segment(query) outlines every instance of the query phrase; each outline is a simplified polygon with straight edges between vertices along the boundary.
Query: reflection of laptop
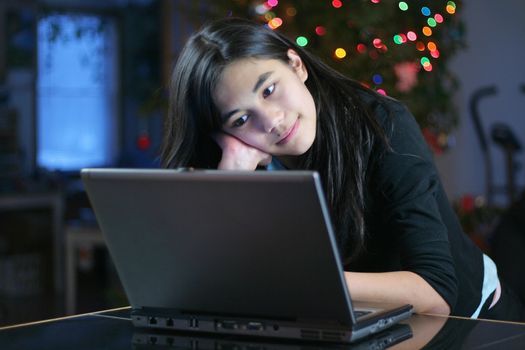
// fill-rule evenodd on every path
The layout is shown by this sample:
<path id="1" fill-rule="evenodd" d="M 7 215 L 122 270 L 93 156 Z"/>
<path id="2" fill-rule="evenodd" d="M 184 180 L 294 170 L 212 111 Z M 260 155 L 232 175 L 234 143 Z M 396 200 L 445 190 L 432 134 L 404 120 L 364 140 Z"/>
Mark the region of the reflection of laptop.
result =
<path id="1" fill-rule="evenodd" d="M 132 319 L 135 326 L 245 335 L 325 341 L 351 342 L 386 328 L 411 315 L 412 306 L 404 305 L 386 310 L 379 307 L 353 308 L 347 288 L 318 174 L 314 172 L 278 171 L 243 172 L 118 169 L 84 169 L 81 174 L 85 187 L 132 308 Z"/>
<path id="2" fill-rule="evenodd" d="M 396 324 L 389 328 L 366 338 L 351 344 L 310 342 L 306 343 L 297 341 L 240 337 L 234 338 L 226 336 L 214 335 L 203 335 L 191 334 L 187 332 L 169 332 L 158 330 L 138 330 L 134 332 L 132 342 L 134 350 L 197 349 L 215 350 L 219 349 L 254 350 L 332 350 L 371 350 L 369 349 L 379 350 L 389 348 L 406 340 L 412 338 L 413 334 L 410 326 L 406 324 Z"/>

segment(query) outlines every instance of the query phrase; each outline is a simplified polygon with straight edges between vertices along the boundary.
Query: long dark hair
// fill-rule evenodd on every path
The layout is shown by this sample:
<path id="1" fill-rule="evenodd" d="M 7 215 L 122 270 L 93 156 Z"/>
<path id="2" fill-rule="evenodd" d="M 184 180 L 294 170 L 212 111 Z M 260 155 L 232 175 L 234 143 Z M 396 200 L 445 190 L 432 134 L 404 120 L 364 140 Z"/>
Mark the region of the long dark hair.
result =
<path id="1" fill-rule="evenodd" d="M 366 193 L 370 168 L 388 146 L 388 142 L 385 132 L 371 112 L 370 106 L 382 102 L 381 96 L 337 72 L 278 32 L 273 31 L 266 26 L 242 19 L 228 18 L 209 23 L 189 39 L 180 55 L 172 75 L 170 90 L 169 116 L 166 120 L 162 154 L 162 165 L 169 168 L 187 166 L 202 168 L 215 168 L 220 160 L 221 152 L 209 135 L 213 132 L 221 129 L 220 115 L 213 102 L 212 93 L 224 68 L 233 61 L 243 58 L 276 59 L 288 62 L 287 50 L 291 48 L 296 51 L 303 61 L 308 73 L 308 78 L 305 83 L 313 97 L 318 115 L 316 138 L 312 146 L 299 160 L 299 168 L 315 170 L 320 173 L 342 254 L 347 262 L 362 250 L 365 240 Z"/>

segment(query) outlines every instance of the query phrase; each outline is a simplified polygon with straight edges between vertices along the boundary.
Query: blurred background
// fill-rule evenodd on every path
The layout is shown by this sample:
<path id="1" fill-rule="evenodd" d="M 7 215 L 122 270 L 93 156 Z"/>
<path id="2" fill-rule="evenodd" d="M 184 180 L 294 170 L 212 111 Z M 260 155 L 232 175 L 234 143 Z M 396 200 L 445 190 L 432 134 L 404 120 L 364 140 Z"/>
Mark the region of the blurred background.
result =
<path id="1" fill-rule="evenodd" d="M 525 256 L 525 180 L 523 144 L 525 140 L 525 21 L 525 2 L 518 0 L 411 0 L 333 0 L 314 1 L 274 0 L 0 0 L 0 326 L 127 305 L 126 299 L 79 178 L 79 170 L 84 167 L 158 168 L 158 158 L 167 103 L 167 86 L 172 66 L 187 37 L 206 20 L 228 16 L 248 17 L 283 33 L 324 59 L 330 65 L 376 91 L 402 100 L 411 108 L 433 152 L 443 183 L 465 230 L 480 247 L 497 261 L 500 271 L 520 294 L 525 296 L 524 261 L 515 260 Z"/>

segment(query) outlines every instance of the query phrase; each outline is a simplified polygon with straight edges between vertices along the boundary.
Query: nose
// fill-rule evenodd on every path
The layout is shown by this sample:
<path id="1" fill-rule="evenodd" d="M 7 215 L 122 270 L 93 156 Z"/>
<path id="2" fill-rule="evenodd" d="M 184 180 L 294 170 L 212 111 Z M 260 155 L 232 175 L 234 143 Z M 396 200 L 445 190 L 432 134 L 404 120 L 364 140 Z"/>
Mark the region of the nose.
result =
<path id="1" fill-rule="evenodd" d="M 268 108 L 260 115 L 261 125 L 265 133 L 279 132 L 279 126 L 281 125 L 284 118 L 284 113 L 282 110 L 275 108 Z"/>

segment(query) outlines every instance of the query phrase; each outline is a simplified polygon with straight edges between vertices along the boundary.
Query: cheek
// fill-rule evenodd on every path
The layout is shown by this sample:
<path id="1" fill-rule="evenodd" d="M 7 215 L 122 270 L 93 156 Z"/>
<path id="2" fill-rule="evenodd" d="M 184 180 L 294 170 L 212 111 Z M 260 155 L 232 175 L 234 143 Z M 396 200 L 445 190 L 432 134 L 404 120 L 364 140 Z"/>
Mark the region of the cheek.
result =
<path id="1" fill-rule="evenodd" d="M 263 146 L 263 141 L 261 136 L 247 130 L 230 130 L 226 132 L 226 133 L 230 134 L 244 143 L 250 146 L 257 148 L 261 148 L 262 144 Z"/>
<path id="2" fill-rule="evenodd" d="M 305 85 L 303 94 L 304 102 L 304 107 L 307 111 L 306 112 L 314 117 L 317 115 L 315 103 L 313 99 L 313 97 Z"/>
<path id="3" fill-rule="evenodd" d="M 300 106 L 301 106 L 301 109 L 310 109 L 313 102 L 313 98 L 310 93 L 306 86 L 302 83 L 301 86 L 297 86 L 294 90 L 292 96 L 298 96 L 296 97 L 295 98 L 295 103 Z"/>

